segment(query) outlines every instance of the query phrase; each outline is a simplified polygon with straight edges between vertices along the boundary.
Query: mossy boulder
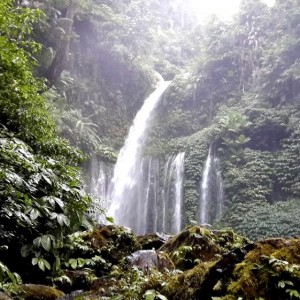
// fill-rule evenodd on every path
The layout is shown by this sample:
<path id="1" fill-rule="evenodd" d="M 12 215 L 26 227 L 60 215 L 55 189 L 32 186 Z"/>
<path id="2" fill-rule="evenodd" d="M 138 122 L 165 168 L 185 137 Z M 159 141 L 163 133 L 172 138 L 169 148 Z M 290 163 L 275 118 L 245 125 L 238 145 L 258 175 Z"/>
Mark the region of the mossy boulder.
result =
<path id="1" fill-rule="evenodd" d="M 212 231 L 206 228 L 198 226 L 193 226 L 187 228 L 172 238 L 162 246 L 159 250 L 168 253 L 175 264 L 176 267 L 183 270 L 191 269 L 199 263 L 204 262 L 215 261 L 219 259 L 221 255 L 233 249 L 243 247 L 250 242 L 245 238 L 236 234 L 230 229 L 226 230 Z"/>
<path id="2" fill-rule="evenodd" d="M 250 251 L 243 261 L 235 267 L 232 281 L 228 288 L 228 293 L 237 297 L 241 297 L 246 300 L 255 299 L 275 300 L 296 299 L 300 299 L 300 239 L 267 239 L 256 244 L 254 249 Z"/>
<path id="3" fill-rule="evenodd" d="M 91 247 L 101 253 L 102 257 L 111 263 L 115 264 L 130 254 L 136 251 L 141 249 L 141 247 L 137 240 L 136 236 L 135 236 L 130 229 L 121 226 L 113 225 L 109 225 L 107 226 L 103 226 L 89 233 L 86 238 L 91 244 Z"/>
<path id="4" fill-rule="evenodd" d="M 53 300 L 58 299 L 64 296 L 65 294 L 61 291 L 53 287 L 43 285 L 29 284 L 22 284 L 17 287 L 17 299 L 30 300 Z"/>

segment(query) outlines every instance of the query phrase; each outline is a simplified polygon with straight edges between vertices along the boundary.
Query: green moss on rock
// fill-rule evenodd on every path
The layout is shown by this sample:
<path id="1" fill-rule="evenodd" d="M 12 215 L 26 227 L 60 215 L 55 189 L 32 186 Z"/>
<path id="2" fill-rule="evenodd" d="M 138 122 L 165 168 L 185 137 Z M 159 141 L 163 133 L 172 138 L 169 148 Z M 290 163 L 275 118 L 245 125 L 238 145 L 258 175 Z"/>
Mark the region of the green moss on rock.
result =
<path id="1" fill-rule="evenodd" d="M 132 232 L 132 231 L 124 227 L 120 226 L 112 225 L 103 226 L 98 229 L 91 232 L 86 238 L 91 242 L 91 247 L 96 250 L 99 250 L 104 258 L 110 262 L 115 263 L 119 262 L 123 258 L 136 251 L 141 249 L 141 247 L 137 240 L 136 236 Z"/>
<path id="2" fill-rule="evenodd" d="M 187 228 L 172 238 L 164 245 L 159 249 L 170 255 L 177 268 L 184 270 L 193 268 L 197 263 L 202 262 L 215 261 L 219 259 L 222 254 L 235 248 L 239 248 L 249 243 L 247 239 L 234 233 L 231 229 L 226 230 L 212 231 L 206 228 L 197 226 L 193 226 Z"/>
<path id="3" fill-rule="evenodd" d="M 234 278 L 228 288 L 228 292 L 238 297 L 242 297 L 246 300 L 262 298 L 268 300 L 295 299 L 300 297 L 300 239 L 292 239 L 288 240 L 282 239 L 268 239 L 257 243 L 254 249 L 248 253 L 244 261 L 237 265 L 234 271 Z"/>
<path id="4" fill-rule="evenodd" d="M 29 284 L 26 284 L 18 286 L 17 291 L 17 295 L 14 299 L 33 300 L 54 300 L 64 296 L 65 294 L 61 291 L 58 290 L 53 287 L 42 285 Z"/>

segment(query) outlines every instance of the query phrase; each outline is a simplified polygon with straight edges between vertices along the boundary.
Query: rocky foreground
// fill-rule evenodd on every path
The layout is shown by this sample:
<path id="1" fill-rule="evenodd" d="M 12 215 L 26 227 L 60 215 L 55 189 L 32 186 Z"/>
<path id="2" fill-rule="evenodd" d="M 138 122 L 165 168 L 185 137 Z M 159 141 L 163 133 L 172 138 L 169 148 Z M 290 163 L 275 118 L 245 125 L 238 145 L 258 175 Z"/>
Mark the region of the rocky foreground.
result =
<path id="1" fill-rule="evenodd" d="M 275 300 L 300 299 L 300 239 L 268 239 L 254 243 L 230 230 L 211 230 L 197 226 L 188 227 L 177 235 L 171 236 L 156 233 L 138 237 L 126 228 L 111 225 L 101 227 L 96 230 L 81 233 L 76 236 L 77 242 L 71 254 L 75 258 L 70 260 L 69 268 L 62 271 L 60 276 L 51 279 L 51 284 L 45 285 L 46 278 L 34 279 L 35 284 L 23 284 L 12 290 L 9 295 L 0 294 L 0 299 L 24 299 L 28 300 L 43 299 L 47 300 L 58 299 L 119 299 L 144 299 L 148 300 L 161 299 L 188 300 L 195 299 L 220 299 L 225 300 L 244 299 L 266 299 Z"/>

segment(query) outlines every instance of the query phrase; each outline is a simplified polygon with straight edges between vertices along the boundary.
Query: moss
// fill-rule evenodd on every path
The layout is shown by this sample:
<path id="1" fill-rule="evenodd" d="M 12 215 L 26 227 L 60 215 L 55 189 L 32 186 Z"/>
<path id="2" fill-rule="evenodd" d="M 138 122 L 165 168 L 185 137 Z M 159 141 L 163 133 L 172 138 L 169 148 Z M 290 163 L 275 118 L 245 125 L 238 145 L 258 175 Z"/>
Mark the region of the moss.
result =
<path id="1" fill-rule="evenodd" d="M 167 282 L 159 291 L 169 299 L 179 300 L 188 299 L 194 299 L 195 295 L 195 291 L 199 288 L 204 276 L 213 264 L 212 262 L 198 264 L 196 267 L 181 274 L 170 277 Z"/>
<path id="2" fill-rule="evenodd" d="M 212 231 L 206 228 L 197 226 L 192 226 L 187 228 L 177 235 L 172 238 L 164 245 L 159 250 L 169 253 L 177 268 L 184 270 L 193 268 L 198 262 L 209 261 L 216 261 L 222 254 L 235 248 L 239 248 L 249 243 L 247 239 L 234 233 L 231 229 L 226 230 Z"/>
<path id="3" fill-rule="evenodd" d="M 23 285 L 18 286 L 17 291 L 17 295 L 15 299 L 18 299 L 18 297 L 25 300 L 54 300 L 64 296 L 65 294 L 62 292 L 52 287 L 47 286 L 43 285 L 25 284 Z"/>
<path id="4" fill-rule="evenodd" d="M 288 286 L 285 288 L 285 282 L 291 282 L 290 287 L 296 288 L 300 283 L 300 253 L 300 239 L 294 239 L 289 240 L 281 239 L 269 239 L 257 243 L 254 250 L 250 251 L 243 262 L 237 265 L 234 271 L 234 278 L 228 287 L 228 292 L 231 294 L 242 297 L 245 299 L 255 299 L 261 297 L 272 300 L 289 298 L 288 293 Z M 280 286 L 282 281 L 282 289 Z"/>
<path id="5" fill-rule="evenodd" d="M 117 263 L 119 261 L 123 258 L 135 251 L 140 250 L 141 247 L 133 233 L 128 229 L 125 228 L 125 227 L 113 225 L 109 225 L 107 226 L 103 226 L 98 229 L 93 231 L 86 237 L 91 243 L 92 248 L 100 251 L 102 256 L 109 261 L 113 263 Z"/>

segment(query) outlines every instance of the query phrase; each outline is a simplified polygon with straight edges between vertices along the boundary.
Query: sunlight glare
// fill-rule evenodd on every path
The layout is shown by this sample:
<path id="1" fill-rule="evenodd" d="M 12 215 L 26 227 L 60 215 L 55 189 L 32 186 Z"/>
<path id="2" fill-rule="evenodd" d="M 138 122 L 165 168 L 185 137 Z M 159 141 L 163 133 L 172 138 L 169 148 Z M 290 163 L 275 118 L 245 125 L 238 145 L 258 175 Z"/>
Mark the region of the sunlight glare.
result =
<path id="1" fill-rule="evenodd" d="M 215 15 L 220 19 L 224 21 L 228 21 L 232 19 L 233 18 L 231 17 L 239 11 L 239 7 L 241 0 L 193 0 L 192 5 L 196 12 L 197 10 L 197 15 L 200 22 L 204 22 L 206 19 L 212 15 Z M 264 2 L 270 7 L 274 6 L 275 0 L 261 0 Z"/>

